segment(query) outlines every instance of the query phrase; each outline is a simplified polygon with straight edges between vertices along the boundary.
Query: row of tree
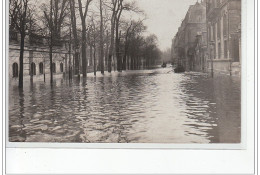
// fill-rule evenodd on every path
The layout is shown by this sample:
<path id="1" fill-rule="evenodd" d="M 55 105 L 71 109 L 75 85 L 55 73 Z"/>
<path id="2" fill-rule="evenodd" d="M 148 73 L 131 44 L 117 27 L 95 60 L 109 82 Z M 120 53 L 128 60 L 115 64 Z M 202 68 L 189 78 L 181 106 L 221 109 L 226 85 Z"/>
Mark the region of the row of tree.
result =
<path id="1" fill-rule="evenodd" d="M 20 33 L 20 53 L 19 87 L 23 88 L 23 57 L 25 36 L 32 34 L 37 34 L 48 38 L 49 54 L 51 64 L 53 48 L 63 41 L 70 41 L 69 49 L 74 55 L 74 65 L 73 69 L 70 58 L 69 70 L 74 69 L 75 75 L 83 74 L 83 78 L 87 76 L 87 54 L 91 56 L 89 64 L 94 66 L 94 73 L 96 74 L 96 67 L 103 74 L 106 68 L 108 72 L 112 72 L 112 62 L 117 64 L 115 66 L 118 71 L 130 69 L 140 69 L 141 65 L 146 68 L 153 66 L 160 57 L 161 53 L 157 45 L 157 39 L 155 35 L 151 35 L 145 36 L 146 28 L 143 21 L 144 15 L 143 11 L 139 9 L 134 0 L 46 0 L 39 4 L 32 0 L 10 0 L 9 14 L 10 16 L 10 29 L 14 29 Z M 50 70 L 51 83 L 53 82 L 52 67 L 50 63 Z M 78 70 L 81 60 L 82 70 Z M 90 49 L 90 53 L 87 53 L 87 45 Z M 99 56 L 98 60 L 96 59 L 97 51 Z"/>

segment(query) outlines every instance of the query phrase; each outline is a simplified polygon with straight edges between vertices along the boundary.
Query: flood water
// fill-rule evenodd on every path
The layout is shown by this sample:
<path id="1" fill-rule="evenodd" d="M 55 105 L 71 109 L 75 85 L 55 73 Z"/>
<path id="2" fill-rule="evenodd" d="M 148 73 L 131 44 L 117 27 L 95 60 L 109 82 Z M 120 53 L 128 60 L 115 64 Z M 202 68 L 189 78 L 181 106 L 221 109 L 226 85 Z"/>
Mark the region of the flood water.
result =
<path id="1" fill-rule="evenodd" d="M 29 80 L 24 82 L 24 90 L 20 92 L 16 86 L 10 85 L 9 90 L 9 141 L 14 142 L 69 142 L 92 143 L 240 143 L 241 129 L 241 112 L 240 79 L 227 76 L 219 76 L 212 79 L 207 74 L 191 72 L 180 74 L 175 74 L 170 66 L 164 69 L 160 68 L 149 70 L 130 71 L 119 73 L 114 72 L 111 74 L 106 73 L 104 76 L 99 74 L 95 78 L 92 74 L 88 74 L 88 79 L 79 81 L 75 79 L 71 82 L 62 78 L 56 78 L 52 88 L 48 82 L 36 81 L 32 84 Z"/>

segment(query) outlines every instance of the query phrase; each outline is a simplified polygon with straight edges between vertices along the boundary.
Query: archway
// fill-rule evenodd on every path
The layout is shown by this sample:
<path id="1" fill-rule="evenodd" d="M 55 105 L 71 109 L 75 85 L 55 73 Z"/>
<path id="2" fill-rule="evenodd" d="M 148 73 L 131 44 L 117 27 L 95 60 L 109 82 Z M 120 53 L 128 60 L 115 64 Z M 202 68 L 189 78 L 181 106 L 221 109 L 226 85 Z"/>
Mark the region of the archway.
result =
<path id="1" fill-rule="evenodd" d="M 13 77 L 18 77 L 18 65 L 15 61 L 15 64 L 14 62 L 12 68 L 13 72 Z"/>
<path id="2" fill-rule="evenodd" d="M 42 74 L 43 74 L 43 63 L 41 63 L 43 62 L 39 63 L 39 73 Z"/>
<path id="3" fill-rule="evenodd" d="M 53 73 L 56 73 L 56 64 L 54 63 L 52 63 L 52 69 Z"/>
<path id="4" fill-rule="evenodd" d="M 63 63 L 60 63 L 60 72 L 63 72 Z"/>
<path id="5" fill-rule="evenodd" d="M 34 62 L 32 62 L 31 65 L 31 75 L 36 75 L 36 66 Z"/>

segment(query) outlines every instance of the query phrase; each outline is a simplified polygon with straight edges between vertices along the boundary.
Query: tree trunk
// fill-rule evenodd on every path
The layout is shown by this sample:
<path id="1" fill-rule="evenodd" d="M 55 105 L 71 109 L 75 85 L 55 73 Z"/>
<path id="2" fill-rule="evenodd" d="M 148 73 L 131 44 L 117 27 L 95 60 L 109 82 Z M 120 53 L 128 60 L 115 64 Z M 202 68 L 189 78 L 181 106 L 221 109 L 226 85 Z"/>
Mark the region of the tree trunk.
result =
<path id="1" fill-rule="evenodd" d="M 130 57 L 131 56 L 127 55 L 128 65 L 128 70 L 130 70 L 131 69 L 130 65 L 131 59 L 130 61 Z"/>
<path id="2" fill-rule="evenodd" d="M 50 49 L 49 53 L 50 59 L 50 82 L 52 85 L 53 81 L 53 64 L 52 66 L 53 60 L 52 55 L 52 51 L 53 47 L 52 49 L 52 44 L 50 44 Z"/>
<path id="3" fill-rule="evenodd" d="M 87 47 L 86 42 L 86 25 L 84 21 L 82 21 L 82 68 L 83 78 L 86 78 L 87 74 L 86 75 L 87 70 L 86 72 L 87 67 L 86 69 L 87 64 L 86 51 L 86 45 Z"/>
<path id="4" fill-rule="evenodd" d="M 111 41 L 109 50 L 108 63 L 108 72 L 111 73 L 112 69 L 112 59 L 114 48 L 114 27 L 115 25 L 113 21 L 114 20 L 111 20 L 112 24 L 111 25 Z M 113 19 L 113 17 L 111 18 Z"/>
<path id="5" fill-rule="evenodd" d="M 107 69 L 108 63 L 109 49 L 109 45 L 108 34 L 108 30 L 107 32 L 107 37 L 106 35 L 107 40 L 106 47 L 105 60 L 105 65 Z"/>
<path id="6" fill-rule="evenodd" d="M 79 73 L 79 58 L 78 47 L 79 45 L 77 31 L 76 23 L 75 7 L 75 0 L 71 0 L 68 2 L 70 2 L 71 22 L 73 33 L 74 40 L 74 44 L 75 60 L 75 68 L 74 66 L 75 74 L 78 75 Z"/>
<path id="7" fill-rule="evenodd" d="M 134 68 L 133 69 L 134 60 L 132 54 L 131 56 L 131 67 L 130 65 L 131 68 L 129 69 L 133 70 Z"/>
<path id="8" fill-rule="evenodd" d="M 122 70 L 126 70 L 126 52 L 124 55 L 123 61 Z"/>
<path id="9" fill-rule="evenodd" d="M 96 46 L 94 46 L 94 74 L 96 77 Z"/>
<path id="10" fill-rule="evenodd" d="M 119 28 L 118 23 L 120 22 L 117 22 L 116 29 L 116 52 L 117 66 L 117 71 L 120 72 L 121 72 L 121 64 L 120 55 L 120 51 L 119 44 L 120 46 L 119 32 Z"/>
<path id="11" fill-rule="evenodd" d="M 121 9 L 119 13 L 119 14 L 116 20 L 116 51 L 117 65 L 117 69 L 120 73 L 122 70 L 122 60 L 120 54 L 120 42 L 121 30 L 119 33 L 119 22 L 122 11 Z"/>
<path id="12" fill-rule="evenodd" d="M 50 50 L 49 54 L 50 56 L 50 83 L 52 86 L 53 82 L 53 70 L 52 72 L 53 68 L 52 64 L 53 60 L 52 62 L 52 57 L 53 41 L 53 21 L 52 17 L 53 11 L 52 12 L 53 8 L 52 6 L 53 6 L 52 0 L 49 2 L 51 3 L 50 6 L 51 10 L 50 11 L 50 24 L 51 22 L 50 29 L 50 46 L 49 44 Z"/>
<path id="13" fill-rule="evenodd" d="M 122 69 L 125 70 L 127 69 L 127 64 L 126 66 L 127 62 L 127 56 L 128 44 L 127 35 L 125 38 L 125 47 L 123 61 Z"/>
<path id="14" fill-rule="evenodd" d="M 90 58 L 89 62 L 90 66 L 93 66 L 93 61 L 92 63 L 93 57 L 93 48 L 91 44 L 90 46 Z"/>
<path id="15" fill-rule="evenodd" d="M 24 46 L 25 34 L 21 34 L 21 41 L 20 46 L 20 50 L 19 65 L 20 63 L 19 68 L 20 66 L 19 75 L 19 88 L 23 89 L 23 62 L 24 50 Z"/>
<path id="16" fill-rule="evenodd" d="M 104 51 L 103 36 L 103 20 L 102 5 L 102 0 L 100 0 L 100 21 L 101 19 L 100 24 L 100 59 L 101 73 L 104 74 Z"/>

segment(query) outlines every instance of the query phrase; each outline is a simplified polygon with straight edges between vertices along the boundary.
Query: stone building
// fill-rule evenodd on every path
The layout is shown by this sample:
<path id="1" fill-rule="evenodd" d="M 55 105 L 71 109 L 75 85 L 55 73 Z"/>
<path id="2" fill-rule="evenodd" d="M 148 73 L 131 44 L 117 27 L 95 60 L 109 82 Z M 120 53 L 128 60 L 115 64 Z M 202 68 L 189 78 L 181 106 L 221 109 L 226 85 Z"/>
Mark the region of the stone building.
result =
<path id="1" fill-rule="evenodd" d="M 44 74 L 50 74 L 50 61 L 49 57 L 50 57 L 49 53 L 48 40 L 47 38 L 39 35 L 34 34 L 30 34 L 30 36 L 26 35 L 25 41 L 24 54 L 24 72 L 23 70 L 24 77 L 32 77 L 43 78 Z M 9 30 L 9 46 L 8 59 L 9 79 L 10 81 L 14 80 L 18 81 L 19 69 L 20 45 L 20 37 L 18 31 Z M 68 43 L 64 41 L 56 43 L 53 48 L 53 63 L 52 61 L 53 68 L 52 70 L 54 74 L 61 74 L 65 72 L 68 68 L 69 60 Z M 71 61 L 73 57 L 71 53 Z"/>
<path id="2" fill-rule="evenodd" d="M 31 34 L 25 36 L 24 59 L 24 69 L 23 73 L 25 78 L 29 77 L 42 81 L 44 80 L 44 75 L 48 80 L 50 72 L 50 58 L 48 42 L 48 38 L 35 34 Z M 69 40 L 64 40 L 59 42 L 55 42 L 53 49 L 53 63 L 52 61 L 53 69 L 53 75 L 65 74 L 69 74 L 69 65 L 71 65 L 71 70 L 72 74 L 76 74 L 76 69 L 82 73 L 81 47 L 79 50 L 80 54 L 78 68 L 76 68 L 76 63 L 75 63 L 73 46 L 71 43 L 71 49 L 69 49 Z M 8 60 L 9 78 L 10 82 L 14 82 L 18 81 L 19 73 L 19 68 L 20 46 L 20 35 L 17 31 L 9 30 L 9 45 Z M 86 49 L 87 53 L 87 72 L 93 72 L 93 60 L 94 58 L 93 54 L 93 50 L 91 53 L 89 45 Z M 98 55 L 96 55 L 97 65 L 98 63 Z"/>
<path id="3" fill-rule="evenodd" d="M 197 71 L 203 72 L 207 72 L 207 62 L 208 58 L 207 49 L 207 32 L 205 31 L 201 31 L 203 32 L 198 32 L 197 36 L 196 37 L 195 43 L 194 64 L 194 70 Z"/>
<path id="4" fill-rule="evenodd" d="M 172 48 L 172 57 L 175 57 L 176 62 L 177 62 L 185 67 L 186 71 L 194 70 L 195 68 L 195 51 L 197 36 L 198 33 L 202 31 L 206 31 L 206 8 L 205 3 L 206 2 L 202 1 L 200 3 L 198 2 L 193 5 L 190 6 L 186 15 L 180 26 L 176 35 L 173 41 Z"/>
<path id="5" fill-rule="evenodd" d="M 241 45 L 240 43 L 241 37 L 240 31 L 241 25 L 241 0 L 206 0 L 207 13 L 207 33 L 208 35 L 207 44 L 209 58 L 208 61 L 208 71 L 215 73 L 219 73 L 231 75 L 240 75 L 240 67 L 241 53 L 240 49 Z"/>

